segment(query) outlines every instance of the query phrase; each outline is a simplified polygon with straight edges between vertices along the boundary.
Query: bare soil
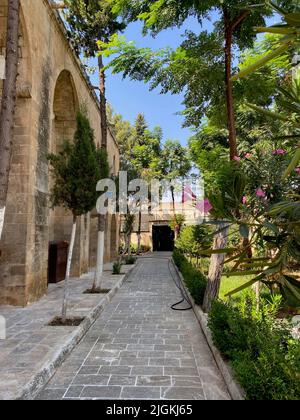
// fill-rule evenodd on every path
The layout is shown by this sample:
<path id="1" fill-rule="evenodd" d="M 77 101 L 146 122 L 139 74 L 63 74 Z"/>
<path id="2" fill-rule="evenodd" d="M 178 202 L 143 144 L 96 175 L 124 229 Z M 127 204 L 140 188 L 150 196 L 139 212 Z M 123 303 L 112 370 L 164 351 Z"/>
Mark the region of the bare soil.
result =
<path id="1" fill-rule="evenodd" d="M 64 323 L 61 317 L 55 317 L 48 325 L 48 326 L 59 327 L 76 327 L 80 325 L 84 320 L 86 318 L 68 318 Z"/>
<path id="2" fill-rule="evenodd" d="M 107 294 L 112 290 L 110 289 L 89 289 L 85 291 L 84 294 Z"/>

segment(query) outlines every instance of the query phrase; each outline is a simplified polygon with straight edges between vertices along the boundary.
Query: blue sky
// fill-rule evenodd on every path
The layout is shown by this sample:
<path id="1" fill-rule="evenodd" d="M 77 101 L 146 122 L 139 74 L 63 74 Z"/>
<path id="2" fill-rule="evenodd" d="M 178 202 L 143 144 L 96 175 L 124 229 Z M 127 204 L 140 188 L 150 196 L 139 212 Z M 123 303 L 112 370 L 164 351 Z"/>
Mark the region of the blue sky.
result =
<path id="1" fill-rule="evenodd" d="M 164 133 L 164 139 L 178 139 L 184 146 L 192 133 L 190 129 L 182 128 L 184 118 L 177 113 L 183 110 L 182 101 L 184 95 L 161 95 L 159 89 L 150 92 L 148 86 L 142 82 L 133 82 L 128 79 L 124 80 L 121 74 L 113 75 L 108 70 L 107 75 L 107 98 L 115 111 L 123 115 L 124 119 L 128 120 L 133 123 L 139 111 L 144 114 L 151 128 L 160 125 Z M 175 48 L 182 42 L 182 36 L 187 29 L 199 32 L 199 23 L 193 19 L 189 19 L 181 29 L 172 29 L 164 31 L 155 38 L 148 36 L 144 37 L 142 34 L 142 26 L 139 22 L 129 25 L 124 34 L 129 41 L 135 41 L 138 47 L 150 47 L 154 49 L 169 46 Z M 93 83 L 96 83 L 96 76 L 92 76 Z M 209 22 L 207 26 L 209 29 Z"/>
<path id="2" fill-rule="evenodd" d="M 122 114 L 124 119 L 134 123 L 136 117 L 139 112 L 144 114 L 151 128 L 160 125 L 164 133 L 164 139 L 178 139 L 184 146 L 193 133 L 190 129 L 182 128 L 184 118 L 177 114 L 183 110 L 182 102 L 183 100 L 183 95 L 161 95 L 158 89 L 150 92 L 148 86 L 142 82 L 133 82 L 128 79 L 124 80 L 121 74 L 113 75 L 107 70 L 107 99 L 112 106 L 116 113 Z M 161 33 L 155 38 L 148 36 L 144 37 L 142 34 L 142 26 L 139 22 L 129 25 L 125 32 L 127 40 L 136 42 L 137 46 L 142 47 L 150 47 L 154 49 L 169 46 L 175 48 L 181 43 L 184 32 L 188 29 L 199 33 L 199 23 L 195 19 L 189 18 L 181 29 L 172 29 L 166 30 Z M 212 26 L 212 22 L 206 21 L 203 25 L 203 29 L 211 30 Z M 93 84 L 97 84 L 96 76 L 92 76 Z M 216 18 L 216 14 L 212 14 L 212 21 Z M 274 18 L 269 23 L 274 23 Z"/>

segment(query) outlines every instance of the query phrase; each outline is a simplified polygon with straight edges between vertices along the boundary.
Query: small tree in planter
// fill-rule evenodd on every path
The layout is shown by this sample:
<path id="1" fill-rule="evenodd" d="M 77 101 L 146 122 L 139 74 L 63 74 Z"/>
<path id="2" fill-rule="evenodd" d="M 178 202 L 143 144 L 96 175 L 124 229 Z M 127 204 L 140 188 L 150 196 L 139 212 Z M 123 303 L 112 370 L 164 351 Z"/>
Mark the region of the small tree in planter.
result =
<path id="1" fill-rule="evenodd" d="M 105 293 L 110 290 L 105 289 L 101 289 L 101 281 L 103 272 L 104 258 L 104 246 L 105 224 L 105 217 L 101 217 L 101 215 L 98 215 L 98 228 L 97 251 L 97 261 L 95 274 L 93 286 L 90 292 L 93 293 Z M 107 150 L 103 148 L 97 148 L 96 154 L 99 170 L 99 180 L 109 178 L 110 167 L 109 166 Z"/>
<path id="2" fill-rule="evenodd" d="M 128 213 L 125 218 L 124 227 L 125 243 L 126 241 L 125 251 L 124 253 L 125 255 L 127 251 L 129 258 L 131 255 L 131 239 L 134 227 L 135 217 L 135 215 L 133 214 Z"/>
<path id="3" fill-rule="evenodd" d="M 96 150 L 94 142 L 94 136 L 87 116 L 83 110 L 77 113 L 77 129 L 74 138 L 74 145 L 67 141 L 64 143 L 62 151 L 57 155 L 52 154 L 48 157 L 52 170 L 54 184 L 51 193 L 51 200 L 52 208 L 59 206 L 63 207 L 72 212 L 73 218 L 73 224 L 67 264 L 64 292 L 62 308 L 62 316 L 61 323 L 66 325 L 67 319 L 68 289 L 76 232 L 77 218 L 91 211 L 95 206 L 97 198 L 96 186 L 100 176 L 99 167 L 96 156 Z"/>

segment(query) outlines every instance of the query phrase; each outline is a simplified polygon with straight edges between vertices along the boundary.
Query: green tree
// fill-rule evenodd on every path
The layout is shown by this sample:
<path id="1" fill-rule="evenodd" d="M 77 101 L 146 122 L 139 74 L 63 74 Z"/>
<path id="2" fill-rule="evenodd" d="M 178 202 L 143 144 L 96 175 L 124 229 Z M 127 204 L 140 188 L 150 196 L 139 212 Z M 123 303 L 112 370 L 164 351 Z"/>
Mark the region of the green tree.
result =
<path id="1" fill-rule="evenodd" d="M 270 285 L 277 284 L 286 301 L 292 306 L 299 306 L 300 301 L 299 282 L 290 273 L 292 262 L 299 262 L 300 255 L 299 246 L 299 216 L 300 212 L 299 193 L 299 173 L 300 149 L 298 143 L 293 159 L 284 171 L 285 156 L 287 151 L 281 148 L 274 151 L 275 162 L 271 162 L 272 167 L 271 171 L 272 175 L 264 176 L 261 172 L 270 164 L 269 159 L 264 159 L 263 163 L 254 164 L 250 159 L 250 167 L 245 170 L 251 173 L 251 185 L 253 189 L 253 181 L 264 183 L 263 187 L 256 191 L 256 198 L 251 200 L 251 204 L 244 208 L 246 222 L 242 228 L 243 233 L 249 230 L 249 213 L 250 221 L 255 220 L 253 237 L 266 247 L 273 249 L 273 256 L 266 258 L 260 263 L 253 262 L 246 264 L 249 273 L 256 274 L 255 278 L 239 289 L 235 290 L 231 294 L 260 281 Z M 299 47 L 299 37 L 300 17 L 299 13 L 289 13 L 274 6 L 283 16 L 285 24 L 268 28 L 260 28 L 260 32 L 268 32 L 282 35 L 278 44 L 274 46 L 273 51 L 265 55 L 259 60 L 240 72 L 234 79 L 248 76 L 288 51 Z M 299 139 L 299 102 L 300 84 L 296 76 L 289 88 L 280 89 L 281 97 L 279 101 L 279 112 L 275 113 L 255 107 L 254 108 L 266 117 L 285 122 L 291 122 L 291 128 L 298 131 L 289 136 L 280 137 L 284 139 Z M 244 254 L 236 256 L 236 267 L 245 263 Z M 257 204 L 257 199 L 264 200 L 266 202 Z M 253 173 L 260 174 L 253 178 Z M 287 186 L 289 191 L 283 192 Z"/>
<path id="2" fill-rule="evenodd" d="M 53 185 L 50 198 L 52 207 L 61 206 L 72 212 L 73 218 L 73 225 L 70 244 L 69 248 L 62 309 L 62 322 L 65 323 L 67 315 L 68 291 L 71 266 L 76 233 L 77 218 L 89 212 L 95 207 L 97 198 L 96 186 L 100 176 L 99 167 L 97 160 L 93 133 L 87 116 L 82 111 L 77 114 L 77 129 L 74 138 L 74 144 L 66 141 L 61 152 L 57 155 L 49 155 L 49 160 L 51 167 L 53 178 Z"/>
<path id="3" fill-rule="evenodd" d="M 192 1 L 188 0 L 180 2 L 175 0 L 165 1 L 160 0 L 152 1 L 143 1 L 133 4 L 126 0 L 112 0 L 115 5 L 115 10 L 121 10 L 129 21 L 141 18 L 145 23 L 145 32 L 149 30 L 155 35 L 162 30 L 176 26 L 180 28 L 189 16 L 194 16 L 202 24 L 212 11 L 219 11 L 219 16 L 214 23 L 214 29 L 211 33 L 202 30 L 199 35 L 188 30 L 186 39 L 175 52 L 168 49 L 155 52 L 148 48 L 137 49 L 132 43 L 128 44 L 113 39 L 111 45 L 113 51 L 120 54 L 111 62 L 114 72 L 124 71 L 124 75 L 136 80 L 144 80 L 151 83 L 152 89 L 161 85 L 163 93 L 168 92 L 174 93 L 185 92 L 185 112 L 187 125 L 194 125 L 199 127 L 204 116 L 219 118 L 220 110 L 225 110 L 226 120 L 229 136 L 229 143 L 230 159 L 233 160 L 238 156 L 235 93 L 231 77 L 233 69 L 234 51 L 240 52 L 252 46 L 256 36 L 253 26 L 261 26 L 265 24 L 265 19 L 272 14 L 272 8 L 258 0 L 229 0 L 225 2 L 221 0 Z M 212 261 L 211 273 L 217 273 L 211 281 L 218 287 L 208 288 L 206 302 L 211 302 L 214 298 L 213 294 L 219 289 L 218 284 L 221 278 L 222 269 Z M 218 243 L 222 245 L 226 244 L 225 234 L 227 229 L 223 229 L 223 236 L 217 231 Z M 279 4 L 294 7 L 289 0 L 283 0 Z M 211 260 L 218 260 L 215 256 Z"/>
<path id="4" fill-rule="evenodd" d="M 143 114 L 138 114 L 135 124 L 133 133 L 134 137 L 134 145 L 131 152 L 132 163 L 140 178 L 146 181 L 150 182 L 152 175 L 152 167 L 153 161 L 159 157 L 161 149 L 162 131 L 158 126 L 153 132 L 149 130 L 147 122 Z M 137 252 L 139 255 L 141 248 L 141 239 L 142 217 L 142 207 L 143 203 L 139 202 L 138 221 L 138 229 L 137 233 L 138 241 Z"/>
<path id="5" fill-rule="evenodd" d="M 133 170 L 132 159 L 132 151 L 134 144 L 134 128 L 132 124 L 128 121 L 123 119 L 123 116 L 120 114 L 115 114 L 112 108 L 108 105 L 108 119 L 112 130 L 118 144 L 119 149 L 120 153 L 120 166 L 122 171 L 126 171 L 130 172 Z"/>
<path id="6" fill-rule="evenodd" d="M 272 137 L 284 131 L 283 124 L 272 119 L 266 119 L 264 115 L 260 114 L 247 106 L 247 102 L 253 100 L 257 103 L 268 107 L 273 105 L 278 96 L 278 87 L 285 83 L 285 76 L 291 67 L 288 52 L 246 79 L 240 80 L 234 87 L 234 93 L 236 104 L 236 122 L 238 145 L 238 155 L 242 157 L 250 155 L 255 152 L 256 145 L 261 143 L 261 147 L 270 148 L 276 149 L 275 142 Z M 209 111 L 209 117 L 195 136 L 190 139 L 189 145 L 192 158 L 204 177 L 206 192 L 213 202 L 214 195 L 220 196 L 220 191 L 225 190 L 227 176 L 232 180 L 232 176 L 226 170 L 224 178 L 223 173 L 228 164 L 228 146 L 226 142 L 226 123 L 214 104 Z M 222 271 L 218 265 L 224 261 L 224 256 L 216 254 L 212 256 L 209 279 L 215 281 L 209 281 L 209 285 L 203 307 L 209 309 L 213 296 L 218 293 Z M 275 39 L 273 34 L 254 44 L 254 49 L 249 49 L 242 54 L 240 68 L 247 66 L 269 52 Z M 249 251 L 249 258 L 253 254 L 249 246 L 249 239 L 245 237 L 242 241 L 242 246 Z M 217 234 L 216 239 L 221 247 L 226 248 L 226 240 L 222 240 L 222 232 Z M 221 230 L 218 225 L 217 231 Z"/>
<path id="7" fill-rule="evenodd" d="M 102 147 L 107 148 L 107 127 L 105 74 L 103 60 L 101 55 L 98 56 L 99 49 L 97 43 L 98 39 L 106 43 L 111 36 L 123 30 L 125 26 L 117 20 L 117 16 L 113 11 L 109 0 L 64 0 L 66 8 L 64 15 L 67 23 L 68 34 L 73 46 L 79 55 L 83 54 L 87 59 L 98 57 L 98 64 L 100 85 L 99 89 L 100 93 Z"/>
<path id="8" fill-rule="evenodd" d="M 129 257 L 131 254 L 131 237 L 133 232 L 134 226 L 135 216 L 131 214 L 127 214 L 125 217 L 123 231 L 124 229 L 125 241 L 125 248 L 124 255 L 126 252 L 127 250 Z"/>
<path id="9" fill-rule="evenodd" d="M 208 248 L 212 245 L 212 233 L 209 227 L 201 225 L 197 225 L 195 226 L 185 226 L 182 230 L 179 237 L 176 242 L 176 248 L 180 250 L 181 252 L 190 256 L 196 257 L 198 259 L 201 255 L 201 251 L 202 251 Z"/>
<path id="10" fill-rule="evenodd" d="M 107 150 L 99 148 L 97 148 L 96 152 L 96 156 L 97 162 L 99 167 L 100 179 L 105 179 L 109 177 L 110 175 L 110 167 L 109 163 Z"/>
<path id="11" fill-rule="evenodd" d="M 124 29 L 124 24 L 120 22 L 113 10 L 109 0 L 65 0 L 64 4 L 66 7 L 64 15 L 67 23 L 68 35 L 78 55 L 82 54 L 88 59 L 96 57 L 98 58 L 100 103 L 101 125 L 101 147 L 107 149 L 108 124 L 106 107 L 107 103 L 106 96 L 106 81 L 104 65 L 102 55 L 98 55 L 99 48 L 97 44 L 97 39 L 107 43 L 110 36 Z M 100 284 L 103 267 L 103 257 L 105 226 L 106 221 L 104 216 L 99 215 L 98 220 L 98 241 L 97 262 L 95 284 Z"/>
<path id="12" fill-rule="evenodd" d="M 124 121 L 121 115 L 114 114 L 112 109 L 109 107 L 109 119 L 120 149 L 121 157 L 121 169 L 127 172 L 128 178 L 128 182 L 135 179 L 140 178 L 149 182 L 154 175 L 154 169 L 160 156 L 161 148 L 161 144 L 163 137 L 162 128 L 156 127 L 152 130 L 149 129 L 145 116 L 141 113 L 138 114 L 134 125 L 127 121 Z M 138 213 L 138 254 L 140 250 L 142 215 L 141 210 Z"/>
<path id="13" fill-rule="evenodd" d="M 111 44 L 114 53 L 119 52 L 119 56 L 112 61 L 113 70 L 117 72 L 123 71 L 124 75 L 136 80 L 143 79 L 151 83 L 151 87 L 162 86 L 162 92 L 168 92 L 177 93 L 185 91 L 185 99 L 187 123 L 199 125 L 206 110 L 211 107 L 212 98 L 215 106 L 224 109 L 224 99 L 226 108 L 227 124 L 229 133 L 230 156 L 232 160 L 237 154 L 234 95 L 231 77 L 233 65 L 234 51 L 241 51 L 252 46 L 256 36 L 253 26 L 260 26 L 264 25 L 266 17 L 272 15 L 272 9 L 258 0 L 230 0 L 225 2 L 221 0 L 192 1 L 188 0 L 179 2 L 175 0 L 165 1 L 158 0 L 152 1 L 131 2 L 126 0 L 111 0 L 114 5 L 114 10 L 121 12 L 129 22 L 140 18 L 145 22 L 144 31 L 150 30 L 154 35 L 165 29 L 175 27 L 181 27 L 189 16 L 195 16 L 201 25 L 212 11 L 217 11 L 219 17 L 214 23 L 214 29 L 211 33 L 201 30 L 199 35 L 188 31 L 184 42 L 175 52 L 168 49 L 154 52 L 147 48 L 137 48 L 131 43 L 115 43 Z M 282 0 L 280 4 L 290 5 L 290 1 Z"/>
<path id="14" fill-rule="evenodd" d="M 92 293 L 102 293 L 103 290 L 101 286 L 102 276 L 103 271 L 104 249 L 104 244 L 105 218 L 98 216 L 98 235 L 97 258 L 97 263 L 95 275 L 92 289 Z M 99 172 L 99 180 L 107 179 L 110 175 L 110 169 L 107 150 L 103 148 L 97 148 L 96 153 L 96 158 L 98 166 Z"/>
<path id="15" fill-rule="evenodd" d="M 271 1 L 269 3 L 272 8 L 282 16 L 283 24 L 276 24 L 270 27 L 257 27 L 255 32 L 262 33 L 266 33 L 279 35 L 278 39 L 273 43 L 271 51 L 260 58 L 247 67 L 243 69 L 236 75 L 232 79 L 235 81 L 242 77 L 248 76 L 265 66 L 275 59 L 290 51 L 298 52 L 299 40 L 300 16 L 299 17 L 300 7 L 297 1 L 288 3 L 282 2 L 284 7 L 280 7 L 279 2 L 275 3 Z"/>
<path id="16" fill-rule="evenodd" d="M 148 129 L 148 126 L 144 115 L 140 113 L 137 116 L 135 126 L 135 130 L 136 142 L 140 145 L 146 144 L 145 143 L 145 134 Z"/>
<path id="17" fill-rule="evenodd" d="M 135 124 L 133 134 L 134 138 L 134 142 L 131 153 L 131 157 L 134 165 L 142 177 L 146 177 L 152 163 L 155 158 L 159 157 L 161 150 L 161 143 L 163 135 L 160 127 L 156 127 L 153 131 L 150 131 L 147 123 L 144 116 L 142 114 L 138 114 Z"/>
<path id="18" fill-rule="evenodd" d="M 175 236 L 177 237 L 179 233 L 179 225 L 176 218 L 175 194 L 176 192 L 174 183 L 180 179 L 182 179 L 188 175 L 191 170 L 192 166 L 189 157 L 187 149 L 181 145 L 179 141 L 167 140 L 164 145 L 159 159 L 156 163 L 157 168 L 157 172 L 161 175 L 163 179 L 169 183 L 172 200 L 173 214 L 176 227 L 175 232 Z"/>

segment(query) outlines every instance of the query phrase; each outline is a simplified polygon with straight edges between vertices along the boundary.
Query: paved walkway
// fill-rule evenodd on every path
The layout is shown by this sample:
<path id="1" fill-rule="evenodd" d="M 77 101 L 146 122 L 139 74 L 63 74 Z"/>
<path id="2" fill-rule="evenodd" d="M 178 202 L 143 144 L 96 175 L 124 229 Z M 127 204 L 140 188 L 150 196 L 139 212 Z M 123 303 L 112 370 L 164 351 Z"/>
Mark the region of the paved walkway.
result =
<path id="1" fill-rule="evenodd" d="M 168 259 L 160 259 L 162 253 L 150 258 L 140 259 L 132 274 L 79 345 L 59 370 L 38 398 L 43 400 L 80 399 L 154 399 L 177 400 L 188 399 L 203 400 L 230 399 L 227 389 L 216 366 L 208 346 L 192 311 L 176 312 L 170 309 L 171 305 L 179 300 L 180 294 L 173 282 L 169 269 Z"/>
<path id="2" fill-rule="evenodd" d="M 50 327 L 46 325 L 56 316 L 60 315 L 64 284 L 63 282 L 58 284 L 50 284 L 48 294 L 38 302 L 23 308 L 18 308 L 7 306 L 0 306 L 0 316 L 5 317 L 7 328 L 7 340 L 0 340 L 0 400 L 21 398 L 27 386 L 36 380 L 36 376 L 56 359 L 61 351 L 71 344 L 78 331 L 81 327 L 76 328 L 70 327 Z M 108 295 L 94 295 L 82 294 L 86 289 L 91 287 L 93 283 L 94 273 L 90 272 L 79 278 L 70 279 L 70 292 L 68 306 L 68 312 L 69 316 L 89 317 L 98 306 L 104 302 Z M 111 276 L 111 265 L 107 265 L 103 277 L 103 287 L 113 289 L 124 276 Z M 124 266 L 122 270 L 125 274 L 132 267 Z"/>

